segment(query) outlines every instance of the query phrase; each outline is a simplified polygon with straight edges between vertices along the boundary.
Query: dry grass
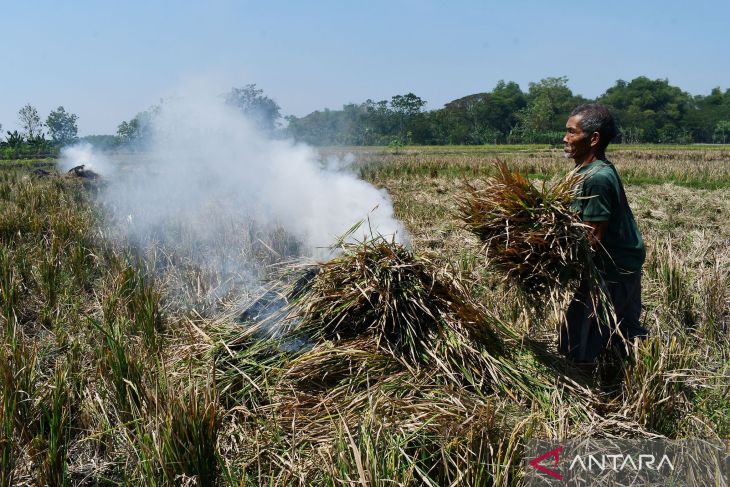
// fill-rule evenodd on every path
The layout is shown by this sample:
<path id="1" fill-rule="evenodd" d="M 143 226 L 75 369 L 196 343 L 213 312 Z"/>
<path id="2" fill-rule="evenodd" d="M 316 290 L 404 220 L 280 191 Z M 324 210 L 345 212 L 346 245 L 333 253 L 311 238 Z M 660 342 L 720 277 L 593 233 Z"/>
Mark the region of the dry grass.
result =
<path id="1" fill-rule="evenodd" d="M 514 150 L 507 146 L 489 146 L 485 148 L 449 147 L 435 149 L 414 147 L 395 154 L 379 148 L 358 148 L 330 150 L 329 155 L 341 155 L 350 151 L 356 154 L 360 170 L 364 177 L 384 184 L 403 179 L 427 180 L 435 178 L 482 177 L 496 175 L 492 160 L 499 159 L 505 161 L 510 167 L 534 178 L 549 179 L 556 175 L 563 175 L 572 165 L 572 161 L 564 159 L 562 149 Z M 689 149 L 681 150 L 654 149 L 650 147 L 640 149 L 616 145 L 609 148 L 608 157 L 617 168 L 625 184 L 659 184 L 669 181 L 679 185 L 696 188 L 718 189 L 730 186 L 730 153 L 726 150 Z"/>
<path id="2" fill-rule="evenodd" d="M 134 248 L 106 239 L 105 216 L 88 201 L 94 189 L 72 180 L 26 178 L 20 169 L 0 173 L 0 485 L 519 485 L 523 446 L 530 437 L 563 438 L 580 434 L 625 436 L 646 435 L 715 438 L 730 435 L 728 304 L 730 190 L 690 189 L 669 184 L 626 187 L 650 254 L 645 273 L 643 322 L 653 337 L 635 348 L 618 384 L 575 374 L 555 352 L 554 338 L 565 295 L 555 294 L 545 301 L 545 321 L 535 322 L 509 287 L 483 267 L 480 241 L 461 227 L 455 204 L 465 166 L 485 167 L 484 159 L 473 154 L 423 153 L 411 156 L 409 173 L 381 168 L 369 174 L 392 193 L 395 206 L 415 240 L 411 251 L 380 240 L 344 248 L 290 309 L 301 321 L 277 338 L 262 338 L 253 327 L 242 327 L 236 288 L 223 286 L 227 278 L 185 252 L 185 228 L 177 248 L 152 242 Z M 637 177 L 686 177 L 711 185 L 724 180 L 726 154 L 650 151 L 615 154 L 619 171 Z M 266 246 L 286 253 L 291 243 L 274 233 L 262 235 L 265 246 L 249 238 L 239 242 L 246 253 L 275 261 Z M 504 157 L 511 166 L 518 159 L 546 168 L 545 177 L 566 167 L 550 151 Z M 236 237 L 210 243 L 207 255 L 219 255 Z"/>

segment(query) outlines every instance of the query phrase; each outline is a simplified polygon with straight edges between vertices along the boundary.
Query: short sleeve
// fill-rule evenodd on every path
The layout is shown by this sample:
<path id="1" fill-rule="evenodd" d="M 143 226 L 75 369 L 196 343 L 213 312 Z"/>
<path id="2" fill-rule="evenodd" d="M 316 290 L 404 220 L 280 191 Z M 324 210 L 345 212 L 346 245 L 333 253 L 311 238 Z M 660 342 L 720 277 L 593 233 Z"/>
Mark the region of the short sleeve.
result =
<path id="1" fill-rule="evenodd" d="M 611 208 L 610 201 L 612 201 L 611 194 L 612 189 L 610 185 L 597 182 L 584 186 L 582 209 L 581 216 L 583 221 L 590 222 L 598 222 L 609 221 L 611 214 Z"/>

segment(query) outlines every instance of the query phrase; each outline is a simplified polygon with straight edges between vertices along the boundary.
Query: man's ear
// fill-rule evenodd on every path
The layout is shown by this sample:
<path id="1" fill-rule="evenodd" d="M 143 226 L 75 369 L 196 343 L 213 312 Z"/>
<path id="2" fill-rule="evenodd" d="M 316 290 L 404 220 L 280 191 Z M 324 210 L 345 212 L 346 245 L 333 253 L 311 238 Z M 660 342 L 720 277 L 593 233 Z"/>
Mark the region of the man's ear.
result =
<path id="1" fill-rule="evenodd" d="M 590 139 L 590 143 L 591 147 L 597 147 L 599 143 L 600 139 L 600 133 L 596 131 L 591 134 Z"/>

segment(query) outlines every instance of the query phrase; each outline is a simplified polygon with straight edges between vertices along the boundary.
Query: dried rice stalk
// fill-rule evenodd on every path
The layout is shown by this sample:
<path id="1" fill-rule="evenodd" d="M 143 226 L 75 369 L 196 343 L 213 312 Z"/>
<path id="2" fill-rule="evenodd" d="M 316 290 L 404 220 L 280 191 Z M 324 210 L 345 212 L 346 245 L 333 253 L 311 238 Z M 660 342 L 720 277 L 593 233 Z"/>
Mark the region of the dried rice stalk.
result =
<path id="1" fill-rule="evenodd" d="M 502 341 L 487 324 L 482 315 L 471 302 L 457 277 L 437 268 L 431 261 L 394 242 L 389 242 L 380 236 L 360 243 L 343 243 L 338 257 L 319 266 L 319 272 L 290 304 L 288 320 L 296 330 L 305 334 L 310 338 L 340 341 L 363 336 L 374 336 L 381 348 L 405 359 L 414 366 L 424 361 L 426 351 L 433 348 L 438 337 L 443 334 L 442 323 L 454 321 L 468 325 L 480 338 L 485 347 L 496 353 L 502 349 Z"/>
<path id="2" fill-rule="evenodd" d="M 495 161 L 498 173 L 495 177 L 487 178 L 478 186 L 465 182 L 465 194 L 457 200 L 459 216 L 465 223 L 467 228 L 479 237 L 489 258 L 490 265 L 504 274 L 506 280 L 522 289 L 528 297 L 543 296 L 556 286 L 564 286 L 580 278 L 582 272 L 593 269 L 593 253 L 586 234 L 586 226 L 569 206 L 575 198 L 582 176 L 572 172 L 556 184 L 536 187 L 525 176 L 510 171 L 503 161 Z"/>
<path id="3" fill-rule="evenodd" d="M 316 276 L 303 287 L 289 304 L 283 322 L 288 324 L 283 336 L 300 336 L 314 344 L 314 349 L 305 353 L 308 371 L 320 378 L 311 383 L 334 379 L 338 386 L 352 381 L 378 363 L 378 370 L 388 362 L 370 361 L 370 365 L 354 366 L 352 359 L 364 360 L 360 354 L 341 354 L 355 343 L 370 339 L 378 352 L 395 357 L 403 368 L 415 373 L 423 368 L 436 372 L 443 382 L 458 387 L 467 385 L 480 392 L 499 391 L 517 401 L 538 400 L 555 387 L 554 371 L 538 364 L 536 353 L 520 342 L 521 338 L 510 325 L 492 316 L 472 300 L 468 289 L 459 276 L 397 244 L 379 237 L 359 243 L 342 243 L 340 256 L 321 265 Z M 563 377 L 563 385 L 587 397 L 585 390 Z M 321 347 L 330 341 L 335 348 Z"/>

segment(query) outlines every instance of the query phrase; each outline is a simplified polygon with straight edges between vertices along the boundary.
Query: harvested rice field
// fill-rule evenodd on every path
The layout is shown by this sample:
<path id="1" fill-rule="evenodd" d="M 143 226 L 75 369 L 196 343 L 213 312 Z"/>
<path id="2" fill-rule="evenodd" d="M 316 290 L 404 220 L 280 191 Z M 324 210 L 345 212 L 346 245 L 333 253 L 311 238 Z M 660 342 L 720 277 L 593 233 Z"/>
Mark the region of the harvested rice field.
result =
<path id="1" fill-rule="evenodd" d="M 464 195 L 498 173 L 495 159 L 526 175 L 534 186 L 556 184 L 573 165 L 551 147 L 489 147 L 483 148 L 432 147 L 321 149 L 322 160 L 348 160 L 345 170 L 386 191 L 411 240 L 403 244 L 375 235 L 367 241 L 336 241 L 327 260 L 300 257 L 299 242 L 276 227 L 259 228 L 254 221 L 221 221 L 214 240 L 194 239 L 195 227 L 174 221 L 145 241 L 119 237 L 109 208 L 97 201 L 107 182 L 57 175 L 54 160 L 0 162 L 0 485 L 280 486 L 299 485 L 517 486 L 525 482 L 525 445 L 534 438 L 561 441 L 573 438 L 680 439 L 727 440 L 730 432 L 730 149 L 618 146 L 607 153 L 618 169 L 647 248 L 642 285 L 642 322 L 651 336 L 635 345 L 626 363 L 605 354 L 593 374 L 578 370 L 557 353 L 557 334 L 572 293 L 569 285 L 552 287 L 537 299 L 527 299 L 520 287 L 486 257 L 482 243 L 464 222 Z M 245 284 L 221 272 L 220 261 L 232 267 L 238 258 L 247 262 Z"/>

